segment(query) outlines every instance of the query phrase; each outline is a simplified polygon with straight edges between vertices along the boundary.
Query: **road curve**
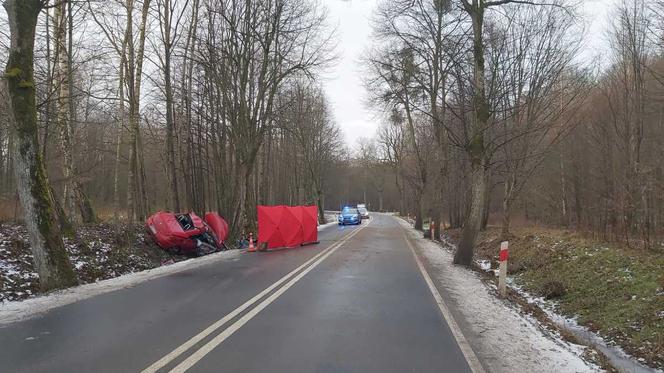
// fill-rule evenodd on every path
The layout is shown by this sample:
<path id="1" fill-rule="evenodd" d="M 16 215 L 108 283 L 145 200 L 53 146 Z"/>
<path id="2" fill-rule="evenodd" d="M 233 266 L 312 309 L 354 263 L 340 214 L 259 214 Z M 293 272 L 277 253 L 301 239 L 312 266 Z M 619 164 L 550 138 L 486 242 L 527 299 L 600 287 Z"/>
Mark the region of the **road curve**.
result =
<path id="1" fill-rule="evenodd" d="M 0 372 L 139 372 L 143 371 L 244 372 L 471 372 L 470 367 L 419 269 L 398 222 L 391 216 L 375 214 L 370 223 L 355 227 L 330 227 L 319 233 L 320 245 L 263 253 L 243 254 L 237 259 L 205 266 L 148 281 L 134 287 L 104 294 L 52 310 L 40 317 L 0 327 Z"/>

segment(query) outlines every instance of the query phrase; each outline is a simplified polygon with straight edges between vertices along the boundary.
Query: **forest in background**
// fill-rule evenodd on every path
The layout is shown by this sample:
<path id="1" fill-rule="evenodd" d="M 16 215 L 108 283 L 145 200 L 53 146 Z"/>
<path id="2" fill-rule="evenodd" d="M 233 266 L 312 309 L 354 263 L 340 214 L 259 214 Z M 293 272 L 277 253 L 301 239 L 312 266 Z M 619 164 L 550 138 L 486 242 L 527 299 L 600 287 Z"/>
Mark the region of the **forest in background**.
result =
<path id="1" fill-rule="evenodd" d="M 38 146 L 61 225 L 94 223 L 100 219 L 138 223 L 157 209 L 204 212 L 215 209 L 228 219 L 235 232 L 255 229 L 255 204 L 317 204 L 320 211 L 363 201 L 373 210 L 415 215 L 418 229 L 428 217 L 453 228 L 464 227 L 457 263 L 469 263 L 477 233 L 489 223 L 501 225 L 507 238 L 511 222 L 566 227 L 642 248 L 661 248 L 664 213 L 663 113 L 661 100 L 664 69 L 662 59 L 664 8 L 661 1 L 624 0 L 613 10 L 609 31 L 611 54 L 601 69 L 582 60 L 583 24 L 571 2 L 409 0 L 381 1 L 373 19 L 373 46 L 363 56 L 368 105 L 375 109 L 380 126 L 376 137 L 345 145 L 320 82 L 326 69 L 336 61 L 335 29 L 327 23 L 324 3 L 305 0 L 242 1 L 232 0 L 29 1 L 41 6 L 36 21 L 34 72 Z M 17 137 L 10 120 L 9 93 L 3 88 L 0 104 L 0 197 L 3 219 L 22 219 L 16 180 Z M 9 56 L 10 28 L 3 25 L 0 60 L 4 64 Z"/>
<path id="2" fill-rule="evenodd" d="M 417 1 L 382 1 L 374 21 L 376 46 L 366 54 L 367 75 L 366 82 L 372 105 L 383 108 L 384 118 L 376 137 L 362 143 L 355 168 L 371 164 L 369 173 L 380 173 L 396 187 L 374 188 L 368 197 L 373 207 L 389 201 L 385 208 L 417 216 L 416 226 L 421 227 L 423 220 L 431 218 L 451 228 L 467 227 L 476 203 L 480 230 L 490 224 L 501 226 L 504 238 L 510 237 L 510 224 L 562 227 L 589 233 L 601 240 L 622 242 L 633 248 L 661 249 L 664 226 L 664 114 L 662 105 L 664 62 L 662 58 L 664 15 L 663 1 L 623 0 L 612 11 L 606 34 L 611 48 L 602 64 L 585 61 L 584 24 L 569 2 L 555 1 L 548 6 L 486 2 L 481 39 L 476 32 L 477 2 Z M 478 100 L 478 67 L 484 65 L 483 100 Z"/>
<path id="3" fill-rule="evenodd" d="M 179 211 L 220 211 L 237 228 L 255 219 L 255 203 L 306 203 L 322 205 L 322 180 L 342 140 L 317 77 L 334 60 L 332 31 L 325 22 L 325 10 L 318 4 L 307 1 L 245 2 L 231 1 L 175 0 L 131 1 L 62 1 L 39 13 L 35 46 L 35 69 L 40 147 L 54 191 L 67 216 L 75 222 L 90 223 L 101 217 L 141 222 L 158 208 Z M 11 152 L 17 151 L 7 121 L 0 129 L 0 165 L 4 218 L 21 217 L 13 205 L 17 196 Z M 5 36 L 2 60 L 6 59 L 9 37 Z"/>

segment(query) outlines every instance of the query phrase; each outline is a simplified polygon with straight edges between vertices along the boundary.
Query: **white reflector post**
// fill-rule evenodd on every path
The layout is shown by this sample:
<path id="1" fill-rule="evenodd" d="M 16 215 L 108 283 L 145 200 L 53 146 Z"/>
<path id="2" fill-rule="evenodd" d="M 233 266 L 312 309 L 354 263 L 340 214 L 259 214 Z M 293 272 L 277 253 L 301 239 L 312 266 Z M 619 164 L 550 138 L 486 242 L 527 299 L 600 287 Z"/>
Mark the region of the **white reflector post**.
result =
<path id="1" fill-rule="evenodd" d="M 500 259 L 499 272 L 499 292 L 501 297 L 506 297 L 506 276 L 507 270 L 508 248 L 508 241 L 501 242 L 499 261 Z"/>

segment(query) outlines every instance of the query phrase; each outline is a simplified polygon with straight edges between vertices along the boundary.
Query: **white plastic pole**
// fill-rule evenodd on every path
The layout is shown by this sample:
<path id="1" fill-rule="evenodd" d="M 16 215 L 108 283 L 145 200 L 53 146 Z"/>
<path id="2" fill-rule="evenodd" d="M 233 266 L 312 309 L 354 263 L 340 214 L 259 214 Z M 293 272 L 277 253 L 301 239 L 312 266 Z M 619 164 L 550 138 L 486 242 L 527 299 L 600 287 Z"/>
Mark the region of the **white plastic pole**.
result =
<path id="1" fill-rule="evenodd" d="M 499 261 L 500 259 L 499 272 L 499 292 L 501 297 L 506 297 L 506 276 L 507 270 L 508 248 L 508 241 L 504 241 L 501 243 Z"/>

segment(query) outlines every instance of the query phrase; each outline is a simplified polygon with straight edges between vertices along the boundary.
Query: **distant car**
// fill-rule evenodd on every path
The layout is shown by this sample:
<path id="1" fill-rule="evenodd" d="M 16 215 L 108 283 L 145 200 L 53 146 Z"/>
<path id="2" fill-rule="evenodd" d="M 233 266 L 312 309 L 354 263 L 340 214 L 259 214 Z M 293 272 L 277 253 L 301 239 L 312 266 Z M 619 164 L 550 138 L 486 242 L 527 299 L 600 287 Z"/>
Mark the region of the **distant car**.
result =
<path id="1" fill-rule="evenodd" d="M 361 207 L 359 204 L 357 208 L 360 214 L 362 219 L 367 219 L 370 217 L 367 208 L 362 205 Z"/>
<path id="2" fill-rule="evenodd" d="M 360 213 L 357 208 L 351 207 L 344 207 L 339 215 L 338 220 L 338 225 L 346 225 L 348 224 L 357 225 L 361 224 L 362 218 Z"/>

